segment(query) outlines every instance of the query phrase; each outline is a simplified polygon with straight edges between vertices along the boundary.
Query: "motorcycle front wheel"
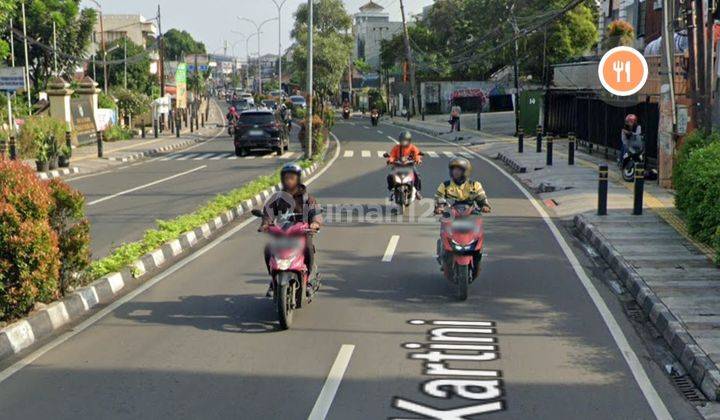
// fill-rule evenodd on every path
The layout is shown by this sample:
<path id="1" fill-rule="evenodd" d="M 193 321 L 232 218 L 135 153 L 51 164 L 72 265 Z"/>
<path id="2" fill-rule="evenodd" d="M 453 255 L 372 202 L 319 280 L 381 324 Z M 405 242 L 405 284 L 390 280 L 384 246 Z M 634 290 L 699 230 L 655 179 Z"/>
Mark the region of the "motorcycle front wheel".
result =
<path id="1" fill-rule="evenodd" d="M 627 182 L 632 182 L 634 181 L 635 171 L 635 167 L 636 165 L 634 161 L 635 160 L 629 159 L 623 164 L 622 171 L 622 175 L 623 179 Z"/>
<path id="2" fill-rule="evenodd" d="M 278 289 L 276 295 L 276 302 L 280 325 L 281 329 L 285 330 L 289 329 L 293 321 L 295 302 L 295 290 L 294 283 L 289 282 L 282 282 L 280 278 L 278 278 Z M 277 276 L 291 276 L 291 273 L 282 273 Z M 281 287 L 280 284 L 284 284 Z"/>
<path id="3" fill-rule="evenodd" d="M 470 267 L 466 265 L 455 265 L 455 274 L 457 282 L 457 296 L 458 300 L 463 301 L 467 300 L 468 294 L 468 288 L 470 281 L 471 274 L 470 271 Z"/>

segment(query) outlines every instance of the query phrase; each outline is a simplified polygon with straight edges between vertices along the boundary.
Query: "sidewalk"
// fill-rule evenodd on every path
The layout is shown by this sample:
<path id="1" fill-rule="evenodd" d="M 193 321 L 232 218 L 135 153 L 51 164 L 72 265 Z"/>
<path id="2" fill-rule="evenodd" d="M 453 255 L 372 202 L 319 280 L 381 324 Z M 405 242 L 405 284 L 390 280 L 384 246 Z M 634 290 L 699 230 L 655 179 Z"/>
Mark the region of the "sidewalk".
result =
<path id="1" fill-rule="evenodd" d="M 633 184 L 623 182 L 616 165 L 600 157 L 577 150 L 575 166 L 568 165 L 566 138 L 555 141 L 553 166 L 546 166 L 546 143 L 541 154 L 536 152 L 535 137 L 525 138 L 524 154 L 518 153 L 517 139 L 509 136 L 489 135 L 469 130 L 461 142 L 477 152 L 505 163 L 520 181 L 540 198 L 552 215 L 572 223 L 581 237 L 592 245 L 605 260 L 665 340 L 683 367 L 675 375 L 689 376 L 711 401 L 720 400 L 720 269 L 712 263 L 713 250 L 693 240 L 674 206 L 673 192 L 659 187 L 652 181 L 645 182 L 645 213 L 641 216 L 632 216 L 633 198 Z M 597 216 L 598 166 L 601 162 L 608 164 L 610 171 L 608 202 L 608 216 Z M 396 119 L 396 124 L 428 132 L 435 130 L 435 124 L 414 120 L 409 122 Z M 443 134 L 442 138 L 450 139 L 453 135 Z"/>
<path id="2" fill-rule="evenodd" d="M 86 174 L 105 171 L 122 165 L 126 163 L 162 153 L 185 148 L 200 142 L 207 141 L 223 129 L 217 125 L 224 123 L 224 116 L 218 105 L 214 103 L 210 108 L 208 121 L 197 131 L 191 133 L 189 127 L 183 127 L 180 138 L 166 129 L 157 139 L 153 137 L 152 129 L 147 130 L 145 140 L 139 137 L 131 140 L 123 140 L 103 143 L 103 158 L 97 158 L 97 144 L 91 144 L 75 148 L 71 160 L 71 167 L 37 174 L 40 179 L 50 179 L 80 174 Z M 27 164 L 34 167 L 34 160 L 25 160 Z"/>

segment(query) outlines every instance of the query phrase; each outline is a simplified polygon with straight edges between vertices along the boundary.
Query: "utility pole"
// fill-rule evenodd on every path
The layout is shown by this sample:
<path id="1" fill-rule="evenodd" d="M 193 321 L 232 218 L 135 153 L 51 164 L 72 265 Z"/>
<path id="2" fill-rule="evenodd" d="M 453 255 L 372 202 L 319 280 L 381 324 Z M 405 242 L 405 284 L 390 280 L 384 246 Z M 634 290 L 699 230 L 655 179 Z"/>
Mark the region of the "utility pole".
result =
<path id="1" fill-rule="evenodd" d="M 404 35 L 404 39 L 406 54 L 406 61 L 407 59 L 410 75 L 410 90 L 412 115 L 415 115 L 417 110 L 416 81 L 415 68 L 413 60 L 408 28 L 405 14 L 404 1 L 400 0 L 400 5 Z"/>
<path id="2" fill-rule="evenodd" d="M 514 104 L 515 114 L 515 133 L 519 133 L 520 117 L 520 99 L 519 76 L 519 30 L 514 12 L 515 4 L 514 2 L 510 9 L 511 19 L 511 23 L 513 27 L 514 38 L 514 76 L 515 98 Z"/>
<path id="3" fill-rule="evenodd" d="M 165 93 L 164 65 L 164 38 L 162 30 L 162 26 L 161 13 L 160 5 L 158 5 L 158 9 L 157 13 L 158 23 L 159 38 L 158 42 L 159 60 L 159 71 L 160 93 L 160 97 L 164 97 Z"/>
<path id="4" fill-rule="evenodd" d="M 714 23 L 713 14 L 712 0 L 702 0 L 703 13 L 702 17 L 703 23 L 703 59 L 704 67 L 703 71 L 704 77 L 704 94 L 703 98 L 705 114 L 705 130 L 709 133 L 712 129 L 712 103 L 713 81 L 713 27 Z"/>
<path id="5" fill-rule="evenodd" d="M 659 183 L 661 187 L 667 188 L 672 186 L 672 179 L 673 157 L 675 146 L 676 116 L 674 82 L 675 61 L 674 54 L 674 0 L 662 0 L 662 30 L 661 73 L 660 102 L 660 113 L 658 135 L 658 155 Z"/>
<path id="6" fill-rule="evenodd" d="M 125 36 L 124 39 L 124 88 L 127 89 L 127 36 Z"/>
<path id="7" fill-rule="evenodd" d="M 58 70 L 57 51 L 57 40 L 56 23 L 54 19 L 53 20 L 53 51 L 54 69 L 55 75 L 58 75 Z"/>
<path id="8" fill-rule="evenodd" d="M 282 22 L 282 8 L 287 0 L 272 0 L 276 6 L 278 10 L 278 66 L 278 82 L 279 90 L 283 91 L 282 84 Z"/>
<path id="9" fill-rule="evenodd" d="M 15 60 L 14 39 L 13 20 L 12 17 L 9 21 L 10 38 L 11 58 L 11 67 L 15 67 Z"/>
<path id="10" fill-rule="evenodd" d="M 24 54 L 25 56 L 25 67 L 26 89 L 29 112 L 29 115 L 32 115 L 31 90 L 30 84 L 29 67 L 29 56 L 27 34 L 26 16 L 25 9 L 25 3 L 24 0 L 21 4 L 23 27 Z"/>
<path id="11" fill-rule="evenodd" d="M 690 60 L 689 67 L 691 77 L 693 96 L 692 96 L 696 119 L 698 128 L 710 131 L 711 126 L 710 107 L 710 92 L 707 82 L 710 78 L 710 72 L 705 73 L 711 61 L 712 53 L 708 56 L 708 42 L 707 21 L 711 19 L 708 13 L 708 0 L 692 0 L 686 2 L 686 17 L 689 39 L 689 56 Z"/>
<path id="12" fill-rule="evenodd" d="M 313 120 L 313 30 L 314 32 L 313 0 L 308 0 L 308 46 L 307 69 L 307 84 L 306 88 L 307 92 L 307 110 L 306 121 L 307 143 L 306 158 L 311 159 L 313 155 L 313 146 L 312 142 L 313 138 L 313 128 L 312 124 Z"/>
<path id="13" fill-rule="evenodd" d="M 259 25 L 254 21 L 250 19 L 238 16 L 237 19 L 243 21 L 249 22 L 256 28 L 258 48 L 257 74 L 258 78 L 258 93 L 262 95 L 262 73 L 260 55 L 261 42 L 260 36 L 261 32 L 261 28 L 266 24 L 279 18 L 274 18 L 268 19 L 260 23 Z"/>

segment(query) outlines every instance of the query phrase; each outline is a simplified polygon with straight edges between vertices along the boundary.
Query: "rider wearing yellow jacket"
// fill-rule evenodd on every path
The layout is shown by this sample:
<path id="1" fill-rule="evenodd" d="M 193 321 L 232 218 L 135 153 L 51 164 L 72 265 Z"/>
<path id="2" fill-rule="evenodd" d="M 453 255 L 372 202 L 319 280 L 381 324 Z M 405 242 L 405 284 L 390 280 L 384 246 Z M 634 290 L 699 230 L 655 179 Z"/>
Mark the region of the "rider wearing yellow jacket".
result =
<path id="1" fill-rule="evenodd" d="M 451 179 L 440 184 L 435 195 L 436 205 L 436 213 L 441 213 L 447 199 L 451 199 L 457 201 L 474 202 L 482 212 L 489 213 L 491 209 L 487 196 L 480 181 L 474 181 L 469 179 L 472 169 L 471 163 L 466 158 L 455 158 L 450 161 L 449 167 Z"/>

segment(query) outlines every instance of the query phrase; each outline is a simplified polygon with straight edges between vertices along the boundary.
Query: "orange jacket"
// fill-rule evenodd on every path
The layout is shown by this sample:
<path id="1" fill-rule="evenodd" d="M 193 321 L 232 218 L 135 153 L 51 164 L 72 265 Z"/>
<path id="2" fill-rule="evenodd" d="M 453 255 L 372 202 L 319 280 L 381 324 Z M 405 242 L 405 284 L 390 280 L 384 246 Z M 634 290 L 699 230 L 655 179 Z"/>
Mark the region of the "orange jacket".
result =
<path id="1" fill-rule="evenodd" d="M 409 158 L 413 160 L 418 163 L 422 163 L 422 158 L 420 154 L 420 149 L 411 143 L 409 146 L 404 147 L 400 145 L 396 145 L 390 153 L 390 156 L 387 163 L 393 163 L 402 159 L 402 157 Z"/>

